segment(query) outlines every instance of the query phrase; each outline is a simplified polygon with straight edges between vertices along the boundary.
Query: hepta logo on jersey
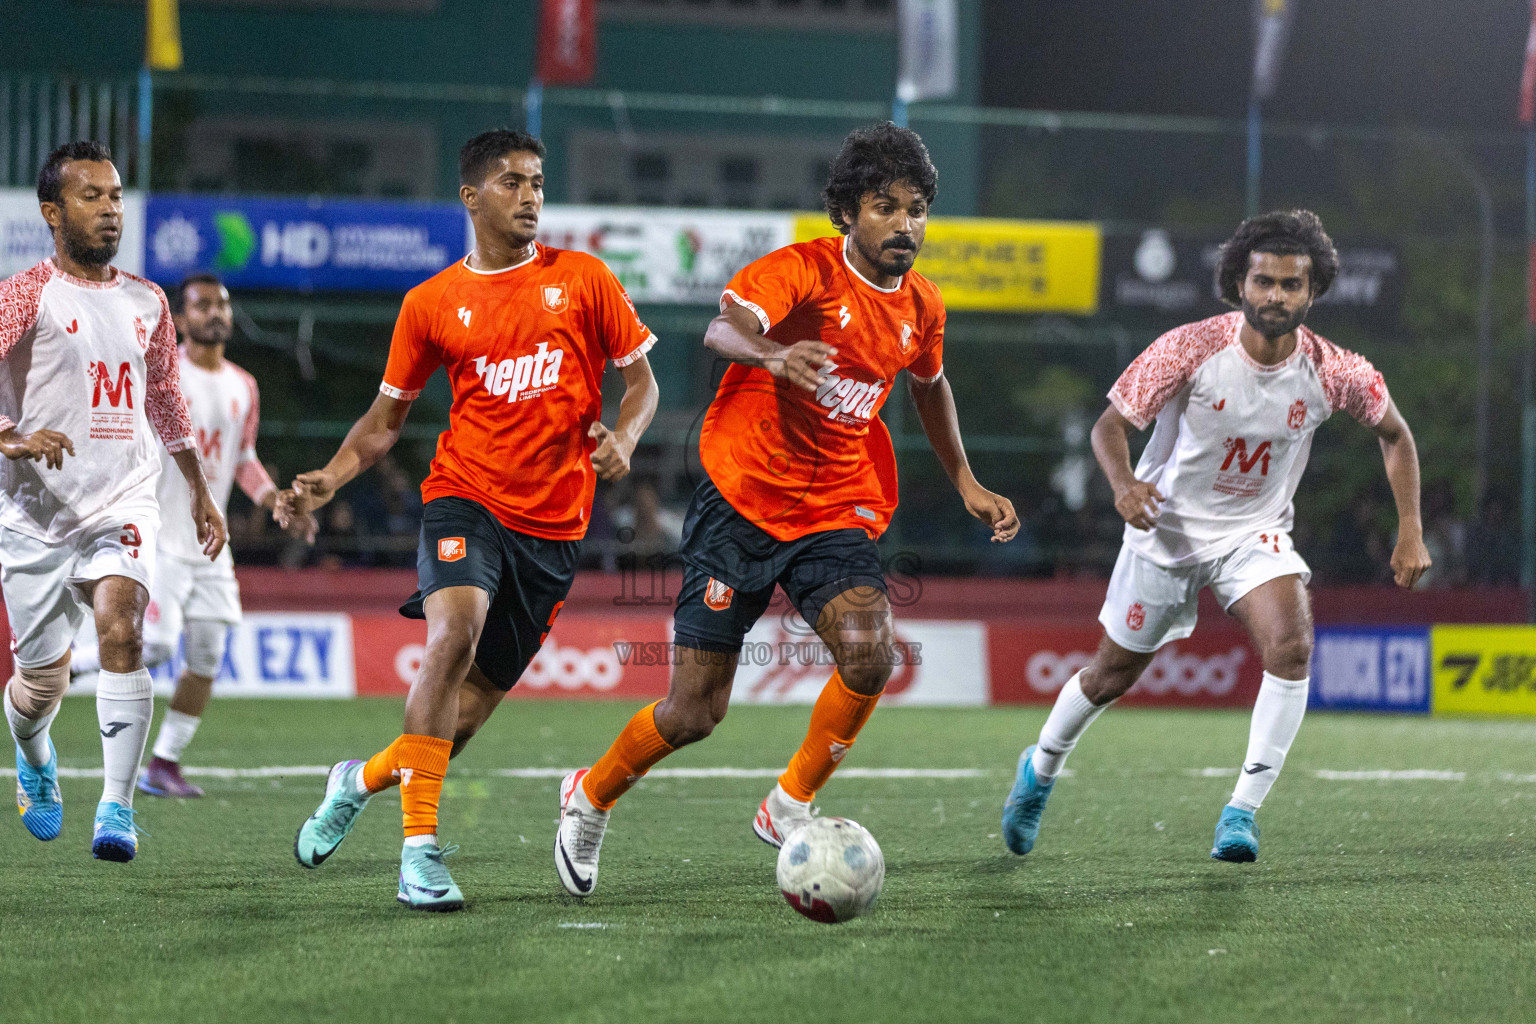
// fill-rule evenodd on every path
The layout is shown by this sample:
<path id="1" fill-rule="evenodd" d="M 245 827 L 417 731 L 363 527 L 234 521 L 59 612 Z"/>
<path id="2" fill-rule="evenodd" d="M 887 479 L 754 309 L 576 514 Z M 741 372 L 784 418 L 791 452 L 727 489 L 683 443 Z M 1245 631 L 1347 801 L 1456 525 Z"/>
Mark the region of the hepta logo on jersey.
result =
<path id="1" fill-rule="evenodd" d="M 912 336 L 914 332 L 914 328 L 912 324 L 903 322 L 901 326 L 900 346 L 901 350 L 904 354 L 908 352 L 912 346 Z"/>
<path id="2" fill-rule="evenodd" d="M 453 562 L 463 559 L 467 553 L 467 547 L 464 537 L 439 538 L 438 545 L 438 557 L 440 561 Z"/>
<path id="3" fill-rule="evenodd" d="M 835 375 L 828 375 L 823 383 L 816 389 L 815 396 L 819 404 L 828 409 L 827 418 L 857 423 L 867 423 L 873 415 L 874 411 L 886 389 L 886 382 L 867 383 Z"/>
<path id="4" fill-rule="evenodd" d="M 495 362 L 488 361 L 486 357 L 477 357 L 472 364 L 491 395 L 499 397 L 505 395 L 508 403 L 534 397 L 558 383 L 564 349 L 549 350 L 548 343 L 540 342 L 534 353 Z"/>
<path id="5" fill-rule="evenodd" d="M 568 307 L 568 296 L 565 284 L 541 285 L 540 292 L 542 305 L 550 313 L 559 314 L 564 312 Z"/>
<path id="6" fill-rule="evenodd" d="M 132 440 L 134 436 L 133 381 L 131 364 L 125 361 L 119 367 L 115 378 L 105 362 L 93 361 L 86 368 L 93 387 L 89 432 L 89 438 L 100 440 Z M 107 401 L 107 407 L 102 407 L 103 396 Z"/>

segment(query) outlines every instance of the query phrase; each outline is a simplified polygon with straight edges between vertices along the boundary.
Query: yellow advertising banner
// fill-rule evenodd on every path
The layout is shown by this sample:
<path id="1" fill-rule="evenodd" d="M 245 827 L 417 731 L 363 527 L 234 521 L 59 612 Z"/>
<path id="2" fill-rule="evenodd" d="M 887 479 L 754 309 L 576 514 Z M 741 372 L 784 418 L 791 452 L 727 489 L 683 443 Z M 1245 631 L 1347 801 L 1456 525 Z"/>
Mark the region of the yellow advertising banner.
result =
<path id="1" fill-rule="evenodd" d="M 1438 625 L 1431 628 L 1432 674 L 1432 713 L 1440 714 L 1536 715 L 1536 626 Z"/>
<path id="2" fill-rule="evenodd" d="M 1090 315 L 1098 310 L 1102 234 L 1098 225 L 1090 223 L 935 217 L 928 222 L 925 243 L 915 268 L 941 288 L 947 309 L 1005 312 L 1048 312 Z M 795 242 L 836 234 L 826 214 L 803 214 L 795 216 Z"/>

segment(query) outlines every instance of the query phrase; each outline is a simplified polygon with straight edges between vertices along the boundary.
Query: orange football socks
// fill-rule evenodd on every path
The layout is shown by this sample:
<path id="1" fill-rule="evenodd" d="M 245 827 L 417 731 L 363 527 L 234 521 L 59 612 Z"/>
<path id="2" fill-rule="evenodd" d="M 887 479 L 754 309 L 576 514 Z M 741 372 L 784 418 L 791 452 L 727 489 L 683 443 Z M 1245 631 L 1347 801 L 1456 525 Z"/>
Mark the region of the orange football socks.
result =
<path id="1" fill-rule="evenodd" d="M 806 738 L 779 779 L 779 784 L 788 795 L 799 801 L 809 802 L 828 780 L 875 708 L 879 695 L 862 695 L 849 690 L 835 670 L 814 706 Z"/>
<path id="2" fill-rule="evenodd" d="M 424 735 L 404 734 L 397 738 L 391 745 L 372 757 L 363 768 L 363 784 L 372 793 L 376 793 L 400 783 L 405 836 L 436 834 L 438 807 L 452 747 L 452 741 Z"/>
<path id="3" fill-rule="evenodd" d="M 652 767 L 675 749 L 663 739 L 656 728 L 654 717 L 655 702 L 641 709 L 633 716 L 605 754 L 595 763 L 583 780 L 583 792 L 597 810 L 609 810 L 624 793 Z"/>

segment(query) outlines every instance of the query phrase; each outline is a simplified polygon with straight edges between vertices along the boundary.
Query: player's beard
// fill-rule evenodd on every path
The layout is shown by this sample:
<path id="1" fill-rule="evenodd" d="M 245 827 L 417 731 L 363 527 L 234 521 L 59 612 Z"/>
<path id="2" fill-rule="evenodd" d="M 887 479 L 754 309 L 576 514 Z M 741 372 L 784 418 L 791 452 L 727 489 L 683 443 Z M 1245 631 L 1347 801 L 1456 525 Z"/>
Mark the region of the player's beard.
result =
<path id="1" fill-rule="evenodd" d="M 1243 299 L 1242 310 L 1248 323 L 1253 329 L 1266 338 L 1272 340 L 1282 337 L 1294 331 L 1303 323 L 1310 308 L 1310 303 L 1305 304 L 1289 316 L 1275 317 L 1261 316 L 1261 309 L 1268 309 L 1272 307 L 1258 307 Z"/>
<path id="2" fill-rule="evenodd" d="M 117 253 L 120 241 L 107 242 L 94 246 L 86 229 L 75 224 L 66 217 L 59 224 L 59 238 L 66 255 L 75 262 L 84 266 L 99 267 L 109 265 Z"/>
<path id="3" fill-rule="evenodd" d="M 865 245 L 858 237 L 854 236 L 851 242 L 858 248 L 861 255 L 884 274 L 891 277 L 900 277 L 909 271 L 915 261 L 915 252 L 910 258 L 905 255 L 894 256 L 886 252 L 882 245 L 872 250 Z"/>
<path id="4" fill-rule="evenodd" d="M 190 340 L 198 344 L 211 346 L 227 344 L 232 335 L 232 326 L 221 321 L 214 321 L 202 325 L 196 330 L 189 329 L 187 333 Z"/>

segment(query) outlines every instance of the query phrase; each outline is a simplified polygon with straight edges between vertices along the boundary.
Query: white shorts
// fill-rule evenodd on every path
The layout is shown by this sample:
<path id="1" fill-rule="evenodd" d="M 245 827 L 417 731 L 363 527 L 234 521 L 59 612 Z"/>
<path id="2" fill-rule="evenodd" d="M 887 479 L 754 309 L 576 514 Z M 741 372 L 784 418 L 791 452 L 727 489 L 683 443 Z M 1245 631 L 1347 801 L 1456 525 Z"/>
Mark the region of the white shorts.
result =
<path id="1" fill-rule="evenodd" d="M 36 668 L 51 664 L 64 655 L 91 612 L 79 585 L 115 575 L 130 578 L 151 591 L 155 572 L 155 545 L 159 522 L 158 511 L 141 508 L 134 510 L 117 510 L 97 516 L 63 541 L 51 544 L 0 526 L 0 581 L 10 625 L 14 660 L 19 667 Z"/>
<path id="2" fill-rule="evenodd" d="M 1239 548 L 1219 558 L 1175 569 L 1161 567 L 1122 545 L 1099 618 L 1111 641 L 1128 650 L 1149 654 L 1170 642 L 1190 637 L 1197 623 L 1199 591 L 1208 586 L 1224 610 L 1265 582 L 1288 575 L 1299 575 L 1305 585 L 1311 578 L 1310 568 L 1295 550 L 1288 532 L 1256 534 Z"/>
<path id="3" fill-rule="evenodd" d="M 146 644 L 175 649 L 188 619 L 213 621 L 231 625 L 238 624 L 242 618 L 239 590 L 227 546 L 216 560 L 188 561 L 168 554 L 159 560 L 150 604 L 145 614 L 144 637 Z"/>

